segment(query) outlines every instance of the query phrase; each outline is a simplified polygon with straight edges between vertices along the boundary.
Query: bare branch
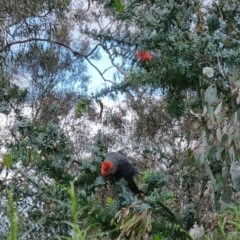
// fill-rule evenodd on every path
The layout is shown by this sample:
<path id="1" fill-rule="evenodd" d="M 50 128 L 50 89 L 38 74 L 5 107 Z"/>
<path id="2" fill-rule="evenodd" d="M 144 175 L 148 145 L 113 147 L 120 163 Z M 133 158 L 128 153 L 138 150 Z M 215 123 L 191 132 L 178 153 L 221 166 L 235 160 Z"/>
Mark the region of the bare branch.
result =
<path id="1" fill-rule="evenodd" d="M 110 67 L 106 69 L 102 72 L 88 59 L 89 56 L 94 53 L 99 46 L 101 46 L 110 57 L 110 60 L 112 64 L 112 67 L 114 67 L 122 74 L 126 77 L 127 73 L 121 67 L 114 63 L 114 59 L 112 59 L 109 49 L 107 49 L 107 47 L 100 43 L 95 46 L 88 54 L 83 54 L 82 52 L 74 50 L 73 48 L 66 44 L 62 42 L 55 40 L 48 39 L 44 38 L 31 38 L 29 39 L 21 40 L 9 43 L 5 45 L 5 49 L 8 48 L 9 48 L 14 45 L 26 43 L 35 41 L 53 43 L 59 45 L 67 49 L 72 52 L 75 56 L 84 57 L 88 62 L 91 66 L 95 68 L 105 82 L 109 82 L 112 84 L 114 84 L 114 82 L 105 78 L 104 75 L 104 73 L 110 69 L 111 67 Z"/>
<path id="2" fill-rule="evenodd" d="M 111 62 L 112 65 L 125 77 L 128 75 L 127 72 L 125 72 L 123 68 L 120 66 L 114 63 L 114 58 L 113 58 L 111 53 L 109 49 L 105 46 L 102 44 L 101 45 L 102 47 L 109 56 L 109 58 Z"/>
<path id="3" fill-rule="evenodd" d="M 113 84 L 115 83 L 110 80 L 104 79 L 106 78 L 102 75 L 107 71 L 104 71 L 103 73 L 90 61 L 87 57 L 86 59 L 91 66 L 96 69 L 96 70 L 102 78 L 104 81 L 109 82 L 112 84 Z"/>
<path id="4" fill-rule="evenodd" d="M 88 54 L 84 54 L 78 51 L 76 51 L 68 45 L 59 41 L 55 40 L 48 39 L 42 38 L 31 38 L 29 39 L 21 40 L 9 43 L 4 47 L 7 48 L 8 48 L 14 45 L 30 42 L 35 41 L 43 42 L 47 42 L 57 44 L 71 51 L 75 56 L 79 56 L 87 58 L 88 57 L 97 49 L 100 44 L 97 44 Z"/>

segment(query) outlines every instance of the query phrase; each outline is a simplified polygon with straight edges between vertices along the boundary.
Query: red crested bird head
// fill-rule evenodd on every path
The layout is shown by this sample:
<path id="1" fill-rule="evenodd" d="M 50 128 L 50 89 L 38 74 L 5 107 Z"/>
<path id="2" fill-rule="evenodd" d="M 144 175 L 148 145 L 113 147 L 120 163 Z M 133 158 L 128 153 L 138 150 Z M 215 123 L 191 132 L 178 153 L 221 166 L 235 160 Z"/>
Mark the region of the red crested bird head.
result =
<path id="1" fill-rule="evenodd" d="M 102 162 L 101 169 L 101 173 L 103 177 L 107 177 L 113 174 L 114 172 L 114 166 L 112 162 L 107 160 L 106 160 Z"/>

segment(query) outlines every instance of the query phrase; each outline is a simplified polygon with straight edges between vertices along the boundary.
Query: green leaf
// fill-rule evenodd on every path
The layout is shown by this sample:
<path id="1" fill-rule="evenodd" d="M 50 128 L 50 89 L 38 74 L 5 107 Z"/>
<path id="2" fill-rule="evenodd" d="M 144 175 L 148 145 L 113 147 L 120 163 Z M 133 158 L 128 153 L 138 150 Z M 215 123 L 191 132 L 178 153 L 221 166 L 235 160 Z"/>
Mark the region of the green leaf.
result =
<path id="1" fill-rule="evenodd" d="M 216 108 L 214 112 L 214 113 L 216 116 L 221 112 L 222 106 L 222 101 L 221 101 Z"/>
<path id="2" fill-rule="evenodd" d="M 94 183 L 94 186 L 100 186 L 104 185 L 105 182 L 102 176 L 98 176 L 100 177 L 97 177 Z"/>
<path id="3" fill-rule="evenodd" d="M 207 110 L 209 118 L 213 121 L 211 122 L 214 122 L 214 117 L 213 110 L 214 110 L 212 106 L 208 104 L 207 105 Z"/>
<path id="4" fill-rule="evenodd" d="M 233 146 L 231 146 L 228 150 L 229 158 L 231 162 L 235 162 L 235 152 Z"/>
<path id="5" fill-rule="evenodd" d="M 90 104 L 90 100 L 86 98 L 84 98 L 80 100 L 76 105 L 76 110 L 79 112 L 86 112 L 87 108 L 87 106 Z"/>
<path id="6" fill-rule="evenodd" d="M 239 192 L 240 190 L 240 167 L 239 163 L 238 163 L 234 161 L 234 162 L 231 163 L 230 172 L 233 185 L 234 189 Z"/>
<path id="7" fill-rule="evenodd" d="M 216 116 L 217 120 L 218 125 L 219 124 L 223 124 L 222 123 L 224 120 L 225 114 L 222 112 L 220 113 Z"/>
<path id="8" fill-rule="evenodd" d="M 219 126 L 217 129 L 216 135 L 217 133 L 217 139 L 220 143 L 221 142 L 222 136 L 221 128 Z"/>
<path id="9" fill-rule="evenodd" d="M 214 102 L 216 98 L 217 94 L 217 90 L 215 85 L 210 85 L 206 90 L 204 96 L 204 101 L 206 105 L 207 109 L 207 114 L 208 112 L 209 117 L 212 121 L 213 123 L 214 121 L 214 114 L 213 116 L 214 111 L 212 110 L 214 110 L 212 105 Z"/>
<path id="10" fill-rule="evenodd" d="M 221 141 L 223 143 L 225 143 L 228 139 L 228 135 L 226 133 L 222 136 Z"/>
<path id="11" fill-rule="evenodd" d="M 10 168 L 12 167 L 13 161 L 10 155 L 11 154 L 3 154 L 2 158 L 3 160 L 3 161 L 2 165 L 7 167 Z"/>
<path id="12" fill-rule="evenodd" d="M 223 181 L 222 175 L 223 174 L 220 173 L 216 174 L 215 181 L 216 179 L 214 186 L 214 191 L 220 193 L 222 190 L 224 186 Z"/>
<path id="13" fill-rule="evenodd" d="M 204 102 L 208 104 L 209 105 L 211 105 L 215 100 L 217 96 L 217 90 L 215 85 L 210 85 L 206 90 L 204 96 Z"/>
<path id="14" fill-rule="evenodd" d="M 203 116 L 205 116 L 208 110 L 206 105 L 204 105 L 203 108 Z"/>
<path id="15" fill-rule="evenodd" d="M 222 160 L 222 152 L 224 149 L 224 147 L 217 147 L 216 150 L 215 156 L 218 161 Z"/>
<path id="16" fill-rule="evenodd" d="M 204 167 L 206 172 L 213 184 L 214 186 L 216 181 L 213 175 L 212 171 L 208 163 L 206 162 L 208 161 L 204 161 Z"/>
<path id="17" fill-rule="evenodd" d="M 233 135 L 233 140 L 235 141 L 239 140 L 240 136 L 239 135 L 239 126 L 236 130 L 236 127 Z"/>
<path id="18" fill-rule="evenodd" d="M 122 1 L 123 0 L 115 0 L 114 2 L 115 4 L 116 12 L 121 13 L 124 11 L 125 6 Z"/>
<path id="19" fill-rule="evenodd" d="M 217 122 L 219 125 L 223 122 L 225 114 L 224 113 L 222 110 L 222 100 L 218 105 L 214 112 L 215 117 L 216 115 Z"/>
<path id="20" fill-rule="evenodd" d="M 239 123 L 240 121 L 240 109 L 238 109 L 237 112 L 237 117 Z"/>

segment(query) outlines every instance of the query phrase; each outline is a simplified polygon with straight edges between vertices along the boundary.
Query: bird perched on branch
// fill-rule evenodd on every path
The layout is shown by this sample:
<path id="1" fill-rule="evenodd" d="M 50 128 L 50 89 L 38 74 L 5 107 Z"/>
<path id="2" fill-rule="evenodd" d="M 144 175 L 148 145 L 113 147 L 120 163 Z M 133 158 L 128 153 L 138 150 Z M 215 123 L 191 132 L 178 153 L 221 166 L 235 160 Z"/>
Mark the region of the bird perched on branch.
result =
<path id="1" fill-rule="evenodd" d="M 103 177 L 108 177 L 112 176 L 118 179 L 123 178 L 128 182 L 128 185 L 132 192 L 137 194 L 142 192 L 138 187 L 134 181 L 133 177 L 139 173 L 138 169 L 131 163 L 129 161 L 125 156 L 119 153 L 115 152 L 111 152 L 106 155 L 105 159 L 102 163 L 101 168 L 101 173 Z"/>

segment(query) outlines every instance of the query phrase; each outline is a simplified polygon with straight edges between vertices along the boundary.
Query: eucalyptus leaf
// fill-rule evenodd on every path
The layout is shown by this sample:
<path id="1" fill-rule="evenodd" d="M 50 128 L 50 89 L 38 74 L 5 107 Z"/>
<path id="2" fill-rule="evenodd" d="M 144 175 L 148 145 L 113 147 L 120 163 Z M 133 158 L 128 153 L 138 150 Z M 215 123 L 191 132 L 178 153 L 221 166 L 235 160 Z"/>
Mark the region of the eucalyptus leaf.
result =
<path id="1" fill-rule="evenodd" d="M 240 121 L 240 109 L 238 109 L 237 112 L 237 117 L 239 123 Z"/>
<path id="2" fill-rule="evenodd" d="M 228 139 L 228 134 L 225 133 L 222 137 L 221 140 L 222 143 L 225 143 Z"/>
<path id="3" fill-rule="evenodd" d="M 212 110 L 214 110 L 212 106 L 211 105 L 207 105 L 207 112 L 209 117 L 212 121 L 213 123 L 214 121 L 214 111 Z"/>
<path id="4" fill-rule="evenodd" d="M 218 193 L 222 193 L 221 192 L 224 186 L 223 181 L 222 175 L 223 174 L 220 173 L 216 174 L 216 176 L 215 181 L 216 179 L 214 186 L 214 191 Z"/>
<path id="5" fill-rule="evenodd" d="M 218 124 L 222 124 L 222 123 L 224 120 L 225 114 L 222 112 L 220 112 L 220 113 L 216 115 L 217 122 Z"/>
<path id="6" fill-rule="evenodd" d="M 214 113 L 216 116 L 221 112 L 222 108 L 222 101 L 220 101 L 220 102 L 216 108 L 214 112 Z"/>
<path id="7" fill-rule="evenodd" d="M 206 90 L 204 94 L 204 101 L 207 105 L 211 105 L 216 99 L 217 95 L 217 90 L 215 85 L 210 85 Z"/>
<path id="8" fill-rule="evenodd" d="M 219 126 L 217 129 L 216 135 L 217 133 L 217 139 L 220 143 L 221 142 L 222 136 L 221 128 Z"/>
<path id="9" fill-rule="evenodd" d="M 220 124 L 218 125 L 222 124 L 222 123 L 224 119 L 225 114 L 224 113 L 222 110 L 222 101 L 220 101 L 220 102 L 216 108 L 214 112 L 214 114 L 217 120 L 217 124 Z"/>
<path id="10" fill-rule="evenodd" d="M 236 140 L 234 141 L 239 140 L 240 136 L 239 135 L 239 127 L 237 127 L 234 132 L 233 136 L 233 140 Z"/>
<path id="11" fill-rule="evenodd" d="M 216 150 L 215 156 L 218 161 L 222 160 L 222 153 L 224 149 L 224 147 L 217 147 Z"/>
<path id="12" fill-rule="evenodd" d="M 204 105 L 203 108 L 203 112 L 202 116 L 205 116 L 208 110 L 206 105 Z"/>
<path id="13" fill-rule="evenodd" d="M 234 162 L 231 163 L 230 172 L 233 185 L 234 189 L 239 192 L 240 190 L 240 164 L 234 161 Z"/>
<path id="14" fill-rule="evenodd" d="M 231 146 L 228 150 L 229 159 L 233 162 L 235 162 L 235 152 L 233 146 Z"/>

